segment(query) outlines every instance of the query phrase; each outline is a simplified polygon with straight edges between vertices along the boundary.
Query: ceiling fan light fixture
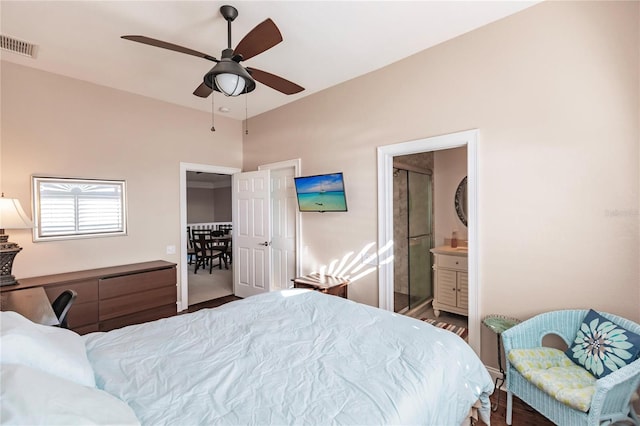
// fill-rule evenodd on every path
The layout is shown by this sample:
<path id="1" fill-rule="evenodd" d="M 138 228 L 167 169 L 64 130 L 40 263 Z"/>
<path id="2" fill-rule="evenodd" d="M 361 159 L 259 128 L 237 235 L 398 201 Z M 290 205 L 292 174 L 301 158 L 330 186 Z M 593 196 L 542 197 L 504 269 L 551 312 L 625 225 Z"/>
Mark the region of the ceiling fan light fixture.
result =
<path id="1" fill-rule="evenodd" d="M 216 75 L 215 79 L 215 83 L 222 93 L 228 96 L 237 96 L 243 93 L 245 86 L 245 82 L 244 78 L 234 74 L 226 73 Z"/>
<path id="2" fill-rule="evenodd" d="M 256 83 L 246 70 L 236 62 L 231 59 L 223 58 L 205 75 L 204 80 L 205 85 L 214 90 L 221 92 L 227 96 L 236 96 L 253 91 L 256 87 Z"/>

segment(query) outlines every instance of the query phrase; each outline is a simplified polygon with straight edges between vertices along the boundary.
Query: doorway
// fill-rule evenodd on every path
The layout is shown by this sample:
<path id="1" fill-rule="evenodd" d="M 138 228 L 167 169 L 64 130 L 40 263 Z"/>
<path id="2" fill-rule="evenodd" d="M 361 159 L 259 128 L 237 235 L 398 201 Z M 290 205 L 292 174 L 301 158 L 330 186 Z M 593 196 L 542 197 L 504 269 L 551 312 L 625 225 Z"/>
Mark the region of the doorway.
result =
<path id="1" fill-rule="evenodd" d="M 233 294 L 232 257 L 230 253 L 231 248 L 232 218 L 231 187 L 231 175 L 193 171 L 187 171 L 187 228 L 188 260 L 188 305 L 191 306 Z M 217 239 L 208 241 L 211 249 L 223 253 L 216 259 L 198 258 L 198 249 L 201 245 L 196 236 L 200 234 Z"/>
<path id="2" fill-rule="evenodd" d="M 480 354 L 480 327 L 479 308 L 480 282 L 478 274 L 478 226 L 477 197 L 477 151 L 478 129 L 450 134 L 379 147 L 377 151 L 378 163 L 378 247 L 386 247 L 394 241 L 393 217 L 393 160 L 396 156 L 413 154 L 467 146 L 467 159 L 468 247 L 468 254 L 469 344 L 477 354 Z M 393 263 L 380 259 L 378 270 L 379 296 L 379 307 L 390 311 L 394 310 L 394 278 Z"/>
<path id="3" fill-rule="evenodd" d="M 406 314 L 430 301 L 433 297 L 431 250 L 433 246 L 433 188 L 432 171 L 428 167 L 429 157 L 433 157 L 432 152 L 425 156 L 421 154 L 394 158 L 393 178 L 394 200 L 394 312 Z M 422 159 L 425 163 L 417 166 L 410 163 L 420 163 Z"/>
<path id="4" fill-rule="evenodd" d="M 270 204 L 275 217 L 278 221 L 276 229 L 280 229 L 281 233 L 274 236 L 273 244 L 269 243 L 270 249 L 278 253 L 273 266 L 269 261 L 267 276 L 271 277 L 269 281 L 270 289 L 273 282 L 273 289 L 291 287 L 291 279 L 299 275 L 300 263 L 299 257 L 301 244 L 300 217 L 295 200 L 295 192 L 293 188 L 293 176 L 299 176 L 301 168 L 300 159 L 293 159 L 259 166 L 259 170 L 275 170 L 274 176 L 280 178 L 280 183 L 271 182 L 271 189 L 277 189 L 279 184 L 283 190 L 279 191 L 275 190 L 270 199 Z M 180 163 L 180 219 L 181 239 L 180 252 L 182 256 L 180 263 L 180 277 L 178 311 L 182 311 L 188 309 L 188 267 L 187 254 L 188 250 L 186 233 L 187 215 L 186 191 L 187 171 L 195 171 L 231 175 L 238 175 L 242 169 L 191 163 Z M 235 242 L 236 235 L 234 231 L 232 256 L 235 264 L 234 271 L 234 295 L 240 278 L 239 266 L 243 267 L 245 271 L 256 270 L 256 263 L 248 262 L 241 266 L 238 255 L 238 248 Z M 275 270 L 275 276 L 270 272 Z M 239 208 L 233 205 L 232 209 Z"/>
<path id="5" fill-rule="evenodd" d="M 188 255 L 188 242 L 187 225 L 188 221 L 187 208 L 187 178 L 188 172 L 196 172 L 223 175 L 232 175 L 240 172 L 241 169 L 193 163 L 181 163 L 180 164 L 180 251 L 181 255 L 180 264 L 180 278 L 178 311 L 182 311 L 187 309 L 189 305 L 189 268 L 193 269 L 193 264 L 189 266 Z M 208 275 L 208 269 L 204 271 L 203 275 Z M 198 275 L 202 274 L 199 271 Z"/>

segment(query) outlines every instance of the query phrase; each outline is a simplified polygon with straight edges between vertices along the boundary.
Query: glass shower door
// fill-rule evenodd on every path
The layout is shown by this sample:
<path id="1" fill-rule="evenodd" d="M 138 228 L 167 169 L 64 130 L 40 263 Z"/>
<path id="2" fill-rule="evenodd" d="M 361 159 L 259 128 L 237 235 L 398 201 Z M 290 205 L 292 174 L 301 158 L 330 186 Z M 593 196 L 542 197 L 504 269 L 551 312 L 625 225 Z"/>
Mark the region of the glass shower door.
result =
<path id="1" fill-rule="evenodd" d="M 432 255 L 429 250 L 433 247 L 433 198 L 432 175 L 427 171 L 421 172 L 398 168 L 394 168 L 394 312 L 405 313 L 433 297 L 432 272 Z"/>
<path id="2" fill-rule="evenodd" d="M 433 297 L 431 248 L 433 247 L 432 220 L 432 175 L 412 171 L 408 171 L 408 240 L 409 253 L 408 257 L 409 263 L 409 310 Z"/>

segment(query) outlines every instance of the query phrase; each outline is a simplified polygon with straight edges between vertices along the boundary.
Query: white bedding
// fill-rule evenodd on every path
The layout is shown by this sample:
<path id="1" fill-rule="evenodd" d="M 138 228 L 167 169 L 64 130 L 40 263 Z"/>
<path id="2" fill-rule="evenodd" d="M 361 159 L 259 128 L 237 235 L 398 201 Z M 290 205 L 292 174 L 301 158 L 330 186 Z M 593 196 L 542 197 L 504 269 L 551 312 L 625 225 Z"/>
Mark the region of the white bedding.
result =
<path id="1" fill-rule="evenodd" d="M 357 424 L 361 425 L 396 424 L 460 425 L 477 399 L 482 401 L 481 417 L 488 423 L 490 406 L 488 396 L 494 388 L 487 370 L 469 346 L 455 334 L 432 326 L 424 322 L 340 298 L 306 290 L 286 290 L 252 297 L 215 308 L 103 333 L 94 333 L 84 337 L 89 360 L 95 372 L 97 386 L 128 403 L 143 425 L 250 424 Z"/>

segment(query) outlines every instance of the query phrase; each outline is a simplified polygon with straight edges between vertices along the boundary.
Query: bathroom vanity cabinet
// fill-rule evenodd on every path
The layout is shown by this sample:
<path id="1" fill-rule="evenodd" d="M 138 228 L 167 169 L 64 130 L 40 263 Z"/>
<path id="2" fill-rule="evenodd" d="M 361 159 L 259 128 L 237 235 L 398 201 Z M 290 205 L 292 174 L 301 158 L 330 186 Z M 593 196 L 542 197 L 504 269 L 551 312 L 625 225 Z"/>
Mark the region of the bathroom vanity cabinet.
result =
<path id="1" fill-rule="evenodd" d="M 466 316 L 468 316 L 468 253 L 467 249 L 462 247 L 456 248 L 452 248 L 448 246 L 441 246 L 430 250 L 434 255 L 434 263 L 433 268 L 435 272 L 435 293 L 433 303 L 434 314 L 438 317 L 441 311 L 450 312 Z"/>

